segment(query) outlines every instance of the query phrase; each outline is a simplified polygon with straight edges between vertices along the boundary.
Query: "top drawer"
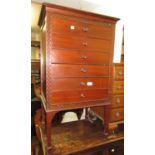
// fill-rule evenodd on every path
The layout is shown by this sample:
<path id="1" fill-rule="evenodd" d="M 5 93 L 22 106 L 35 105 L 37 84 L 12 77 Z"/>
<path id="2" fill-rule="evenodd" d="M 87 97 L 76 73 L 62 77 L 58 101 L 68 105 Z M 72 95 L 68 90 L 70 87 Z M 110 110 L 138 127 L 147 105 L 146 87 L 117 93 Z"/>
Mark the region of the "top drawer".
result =
<path id="1" fill-rule="evenodd" d="M 55 14 L 51 16 L 50 25 L 50 30 L 51 28 L 52 32 L 61 33 L 69 35 L 75 35 L 84 36 L 100 38 L 107 39 L 112 39 L 112 25 L 109 23 L 105 23 L 90 21 L 90 20 L 73 17 L 58 15 L 59 14 Z"/>
<path id="2" fill-rule="evenodd" d="M 114 66 L 114 79 L 117 80 L 124 80 L 124 66 Z"/>

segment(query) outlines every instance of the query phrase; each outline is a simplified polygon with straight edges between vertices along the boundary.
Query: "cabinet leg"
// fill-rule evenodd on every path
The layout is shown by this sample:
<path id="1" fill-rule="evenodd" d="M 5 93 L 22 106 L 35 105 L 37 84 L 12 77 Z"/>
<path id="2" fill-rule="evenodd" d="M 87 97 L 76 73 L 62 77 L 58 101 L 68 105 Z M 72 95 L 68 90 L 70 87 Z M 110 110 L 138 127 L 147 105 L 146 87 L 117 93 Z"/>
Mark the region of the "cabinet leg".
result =
<path id="1" fill-rule="evenodd" d="M 104 108 L 104 129 L 105 135 L 108 135 L 109 131 L 109 127 L 110 117 L 110 105 L 105 105 Z"/>
<path id="2" fill-rule="evenodd" d="M 89 107 L 85 108 L 85 119 L 88 120 L 88 119 L 89 115 L 88 117 L 89 113 L 89 108 L 87 108 Z"/>
<path id="3" fill-rule="evenodd" d="M 56 113 L 57 112 L 47 112 L 46 115 L 46 127 L 47 141 L 47 151 L 49 152 L 52 148 L 51 143 L 51 139 L 52 135 L 50 134 L 52 134 L 51 129 L 51 123 Z"/>

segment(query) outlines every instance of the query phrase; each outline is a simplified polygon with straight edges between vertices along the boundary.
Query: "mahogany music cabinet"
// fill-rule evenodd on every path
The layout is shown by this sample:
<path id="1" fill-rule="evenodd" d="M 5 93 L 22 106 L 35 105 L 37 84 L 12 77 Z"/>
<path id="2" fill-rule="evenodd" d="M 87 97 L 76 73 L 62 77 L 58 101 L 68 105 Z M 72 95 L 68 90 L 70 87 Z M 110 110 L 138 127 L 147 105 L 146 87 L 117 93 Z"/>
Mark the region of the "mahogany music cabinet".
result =
<path id="1" fill-rule="evenodd" d="M 112 91 L 111 84 L 112 72 L 113 50 L 114 46 L 115 26 L 116 22 L 120 19 L 116 18 L 87 12 L 50 4 L 44 3 L 42 6 L 41 12 L 38 24 L 41 30 L 41 89 L 42 111 L 42 123 L 45 124 L 46 129 L 48 150 L 51 150 L 51 122 L 54 116 L 57 112 L 65 110 L 83 108 L 97 106 L 104 106 L 104 132 L 107 133 L 108 129 L 110 104 Z"/>

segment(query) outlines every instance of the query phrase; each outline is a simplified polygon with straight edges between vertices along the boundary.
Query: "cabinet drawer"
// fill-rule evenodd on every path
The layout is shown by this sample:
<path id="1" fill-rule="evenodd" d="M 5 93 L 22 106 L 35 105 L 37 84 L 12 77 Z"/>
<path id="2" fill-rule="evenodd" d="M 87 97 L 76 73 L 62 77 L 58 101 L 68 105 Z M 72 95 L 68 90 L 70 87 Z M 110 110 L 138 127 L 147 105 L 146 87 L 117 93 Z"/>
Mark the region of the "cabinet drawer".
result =
<path id="1" fill-rule="evenodd" d="M 111 48 L 111 41 L 107 40 L 96 39 L 92 38 L 80 38 L 72 36 L 67 36 L 66 34 L 66 36 L 59 34 L 52 34 L 50 39 L 51 43 L 51 48 L 62 49 L 74 49 L 83 50 L 84 52 L 87 51 L 95 51 L 108 52 L 112 51 L 110 50 Z"/>
<path id="2" fill-rule="evenodd" d="M 113 95 L 112 100 L 112 102 L 111 107 L 114 108 L 119 107 L 123 107 L 124 105 L 124 95 Z"/>
<path id="3" fill-rule="evenodd" d="M 73 91 L 66 91 L 54 92 L 53 91 L 49 97 L 49 102 L 52 104 L 67 104 L 74 103 L 78 104 L 78 102 L 84 102 L 91 101 L 104 100 L 108 99 L 109 95 L 108 94 L 108 90 L 102 89 L 98 89 L 100 90 L 81 90 L 77 91 L 71 90 Z"/>
<path id="4" fill-rule="evenodd" d="M 113 94 L 123 94 L 124 92 L 124 81 L 114 81 L 113 84 Z"/>
<path id="5" fill-rule="evenodd" d="M 121 121 L 124 120 L 124 109 L 122 108 L 118 108 L 116 109 L 111 109 L 111 122 Z"/>
<path id="6" fill-rule="evenodd" d="M 110 54 L 101 52 L 85 52 L 79 51 L 61 50 L 54 49 L 51 51 L 50 58 L 51 56 L 50 60 L 51 58 L 51 63 L 59 63 L 76 64 L 91 64 L 106 65 L 104 64 L 108 65 L 110 60 Z"/>
<path id="7" fill-rule="evenodd" d="M 88 89 L 107 89 L 109 88 L 108 83 L 109 85 L 109 78 L 58 78 L 56 79 L 52 79 L 49 83 L 49 87 L 53 88 L 52 89 L 52 91 L 58 91 L 71 90 Z"/>
<path id="8" fill-rule="evenodd" d="M 110 73 L 109 75 L 109 66 L 99 66 L 95 65 L 97 66 L 89 65 L 74 65 L 58 64 L 51 64 L 50 67 L 49 71 L 50 73 L 51 78 L 60 77 L 109 77 Z"/>
<path id="9" fill-rule="evenodd" d="M 70 35 L 86 36 L 90 37 L 94 37 L 108 39 L 112 39 L 112 25 L 109 23 L 94 22 L 90 20 L 84 19 L 83 20 L 83 21 L 78 18 L 73 17 L 69 17 L 56 14 L 51 16 L 50 26 L 50 30 L 53 32 L 65 34 Z"/>
<path id="10" fill-rule="evenodd" d="M 114 79 L 117 80 L 124 80 L 124 66 L 115 66 L 114 69 Z"/>

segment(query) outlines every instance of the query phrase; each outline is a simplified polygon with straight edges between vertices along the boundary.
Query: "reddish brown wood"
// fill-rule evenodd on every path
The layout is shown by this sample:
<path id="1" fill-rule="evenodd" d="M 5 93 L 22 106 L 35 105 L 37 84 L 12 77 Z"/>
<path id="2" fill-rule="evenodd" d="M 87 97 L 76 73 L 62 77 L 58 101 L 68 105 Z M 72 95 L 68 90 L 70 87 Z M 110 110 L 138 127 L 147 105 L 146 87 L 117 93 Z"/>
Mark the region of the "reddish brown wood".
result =
<path id="1" fill-rule="evenodd" d="M 123 107 L 124 105 L 124 95 L 122 94 L 120 95 L 113 95 L 112 100 L 111 106 L 112 108 Z"/>
<path id="2" fill-rule="evenodd" d="M 53 148 L 54 149 L 48 150 L 47 149 L 46 133 L 45 130 L 40 127 L 42 126 L 39 126 L 42 137 L 43 145 L 44 143 L 43 148 L 47 151 L 46 155 L 66 155 L 70 154 L 79 155 L 93 155 L 99 155 L 104 152 L 105 154 L 103 155 L 116 154 L 123 155 L 123 133 L 124 132 L 120 131 L 115 134 L 109 134 L 108 136 L 104 136 L 102 123 L 100 121 L 96 121 L 94 125 L 93 125 L 87 121 L 74 121 L 76 122 L 71 122 L 63 124 L 55 125 L 52 126 L 52 141 L 51 141 Z M 39 117 L 40 115 L 39 116 L 35 116 L 35 117 Z M 39 113 L 35 114 L 38 115 L 38 114 Z M 38 125 L 37 123 L 36 126 Z"/>
<path id="3" fill-rule="evenodd" d="M 124 81 L 114 81 L 113 84 L 113 94 L 123 94 L 124 92 Z"/>
<path id="4" fill-rule="evenodd" d="M 51 144 L 51 132 L 52 134 L 51 125 L 52 119 L 53 119 L 56 113 L 57 112 L 46 112 L 46 127 L 47 141 L 47 145 L 48 145 L 47 149 L 50 150 L 52 149 Z"/>
<path id="5" fill-rule="evenodd" d="M 41 28 L 43 21 L 44 23 L 44 17 L 45 19 L 46 12 L 50 12 L 50 14 L 57 13 L 69 16 L 73 16 L 75 17 L 82 18 L 82 17 L 87 19 L 91 19 L 92 21 L 92 17 L 94 21 L 108 22 L 113 23 L 115 24 L 119 19 L 119 18 L 107 16 L 105 15 L 98 14 L 85 11 L 83 11 L 75 9 L 70 8 L 57 5 L 53 4 L 45 3 L 43 3 L 40 16 L 39 19 L 38 24 Z"/>
<path id="6" fill-rule="evenodd" d="M 109 65 L 109 59 L 110 55 L 109 53 L 97 52 L 95 50 L 91 52 L 86 52 L 85 50 L 81 51 L 77 50 L 63 50 L 53 49 L 51 52 L 50 56 L 51 60 L 50 58 L 51 63 L 57 63 L 64 64 L 62 63 L 69 64 L 90 64 L 105 65 Z"/>
<path id="7" fill-rule="evenodd" d="M 118 19 L 116 18 L 90 13 L 62 7 L 54 5 L 43 4 L 39 21 L 39 23 L 41 30 L 41 97 L 44 107 L 46 114 L 46 126 L 48 143 L 48 148 L 52 147 L 50 141 L 51 138 L 50 127 L 52 119 L 56 111 L 63 110 L 82 108 L 91 106 L 108 105 L 111 99 L 111 84 L 112 70 L 113 48 L 114 44 L 115 24 Z M 105 122 L 104 126 L 106 131 L 108 130 L 109 114 L 109 106 L 105 106 Z M 90 87 L 86 86 L 86 82 L 93 82 L 93 85 Z"/>
<path id="8" fill-rule="evenodd" d="M 109 127 L 110 117 L 110 105 L 105 105 L 104 108 L 104 116 L 103 114 L 104 122 L 104 129 L 105 135 L 107 135 L 109 131 Z"/>
<path id="9" fill-rule="evenodd" d="M 54 109 L 55 111 L 58 110 L 56 111 L 67 110 L 80 109 L 82 106 L 83 108 L 90 107 L 101 106 L 108 105 L 110 104 L 109 99 L 110 98 L 103 100 L 88 101 L 84 101 L 76 103 L 77 104 L 73 103 L 57 104 L 53 105 L 55 104 L 48 105 L 49 109 Z M 103 112 L 102 113 L 103 115 Z"/>
<path id="10" fill-rule="evenodd" d="M 110 122 L 113 122 L 120 121 L 124 120 L 124 109 L 122 108 L 118 108 L 114 109 L 115 108 L 111 109 L 111 115 Z"/>
<path id="11" fill-rule="evenodd" d="M 49 73 L 51 78 L 60 78 L 65 77 L 63 78 L 70 77 L 110 77 L 109 66 L 105 66 L 91 65 L 76 65 L 60 64 L 51 64 L 49 67 Z"/>
<path id="12" fill-rule="evenodd" d="M 109 123 L 110 121 L 109 127 L 109 131 L 112 132 L 116 132 L 114 131 L 118 128 L 118 124 L 123 122 L 124 118 L 124 60 L 123 62 L 121 61 L 120 63 L 116 64 L 113 65 L 113 72 L 112 93 L 112 98 L 110 107 L 110 118 Z M 104 110 L 104 107 L 94 107 L 90 109 L 92 110 L 98 115 L 100 119 L 104 120 L 104 116 L 103 118 L 102 114 Z"/>
<path id="13" fill-rule="evenodd" d="M 111 41 L 109 40 L 104 40 L 92 38 L 87 38 L 89 37 L 82 38 L 78 36 L 71 36 L 59 34 L 51 33 L 50 43 L 51 47 L 50 45 L 51 48 L 64 49 L 73 49 L 71 50 L 77 49 L 87 51 L 96 51 L 109 52 L 111 45 Z"/>
<path id="14" fill-rule="evenodd" d="M 115 80 L 119 80 L 123 81 L 124 79 L 124 66 L 116 66 L 118 67 L 114 67 L 114 72 L 113 73 L 114 75 L 113 76 Z"/>
<path id="15" fill-rule="evenodd" d="M 99 89 L 108 89 L 109 83 L 109 78 L 94 78 L 90 77 L 92 78 L 68 78 L 70 79 L 66 78 L 56 78 L 51 80 L 50 86 L 53 88 L 52 91 L 60 91 L 73 90 L 77 90 L 82 89 L 82 90 Z"/>
<path id="16" fill-rule="evenodd" d="M 58 33 L 70 35 L 76 35 L 86 37 L 100 38 L 107 39 L 112 39 L 111 25 L 104 22 L 99 22 L 97 23 L 92 20 L 87 20 L 87 22 L 83 19 L 72 17 L 62 15 L 64 16 L 62 16 L 58 14 L 54 14 L 49 17 L 52 18 L 52 19 L 50 23 L 50 27 L 54 33 Z"/>
<path id="17" fill-rule="evenodd" d="M 42 126 L 41 123 L 41 110 L 37 110 L 34 118 L 35 124 L 35 129 L 37 137 L 38 140 L 41 141 L 41 137 L 39 128 Z"/>
<path id="18" fill-rule="evenodd" d="M 106 89 L 94 89 L 92 90 L 86 90 L 72 91 L 74 90 L 70 91 L 60 91 L 51 93 L 51 96 L 49 98 L 49 102 L 52 104 L 59 104 L 57 105 L 64 104 L 73 104 L 71 103 L 77 104 L 81 102 L 96 101 L 96 102 L 100 100 L 104 100 L 108 99 L 109 95 L 108 94 L 108 90 Z"/>

